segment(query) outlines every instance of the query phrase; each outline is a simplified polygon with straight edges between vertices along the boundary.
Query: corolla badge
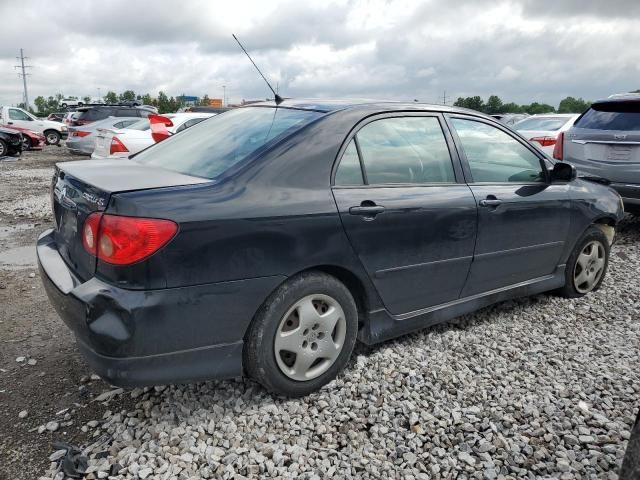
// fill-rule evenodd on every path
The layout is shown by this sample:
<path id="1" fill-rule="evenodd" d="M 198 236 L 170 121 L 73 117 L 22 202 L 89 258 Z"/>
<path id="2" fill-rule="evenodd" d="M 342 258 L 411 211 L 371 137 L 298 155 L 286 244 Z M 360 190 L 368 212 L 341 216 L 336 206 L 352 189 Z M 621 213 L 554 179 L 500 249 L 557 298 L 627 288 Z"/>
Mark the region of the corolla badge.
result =
<path id="1" fill-rule="evenodd" d="M 99 207 L 104 207 L 105 203 L 105 202 L 104 198 L 100 197 L 97 195 L 86 192 L 85 191 L 82 195 L 84 199 L 91 203 L 92 203 Z"/>

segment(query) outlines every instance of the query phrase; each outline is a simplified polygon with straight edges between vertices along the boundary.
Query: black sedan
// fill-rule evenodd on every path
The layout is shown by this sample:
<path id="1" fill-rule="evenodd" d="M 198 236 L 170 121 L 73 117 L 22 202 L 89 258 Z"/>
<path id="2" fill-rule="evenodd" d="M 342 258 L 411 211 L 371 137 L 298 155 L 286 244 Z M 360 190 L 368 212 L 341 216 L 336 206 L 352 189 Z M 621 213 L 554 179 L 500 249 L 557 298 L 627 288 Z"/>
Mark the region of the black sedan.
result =
<path id="1" fill-rule="evenodd" d="M 516 133 L 487 116 L 472 111 L 433 105 L 286 100 L 282 104 L 266 103 L 225 112 L 149 148 L 129 160 L 68 162 L 58 165 L 51 185 L 56 228 L 43 233 L 36 244 L 42 277 L 51 302 L 77 338 L 78 345 L 91 366 L 112 384 L 144 385 L 249 375 L 274 392 L 291 396 L 306 395 L 332 380 L 348 362 L 356 340 L 372 344 L 444 321 L 506 299 L 549 291 L 576 298 L 598 289 L 605 278 L 610 246 L 623 213 L 620 196 L 604 185 L 576 178 L 576 170 L 567 163 L 554 163 Z"/>
<path id="2" fill-rule="evenodd" d="M 6 156 L 20 154 L 22 150 L 23 142 L 23 137 L 21 133 L 15 130 L 2 127 L 0 127 L 0 158 Z"/>

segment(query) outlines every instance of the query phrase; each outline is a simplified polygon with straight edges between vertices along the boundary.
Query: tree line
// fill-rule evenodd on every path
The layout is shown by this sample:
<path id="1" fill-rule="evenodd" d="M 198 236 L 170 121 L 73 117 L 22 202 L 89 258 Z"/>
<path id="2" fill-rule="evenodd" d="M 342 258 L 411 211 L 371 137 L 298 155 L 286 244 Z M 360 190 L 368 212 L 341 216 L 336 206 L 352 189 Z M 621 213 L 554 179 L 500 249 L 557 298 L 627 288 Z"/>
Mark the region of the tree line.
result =
<path id="1" fill-rule="evenodd" d="M 549 104 L 534 102 L 530 104 L 518 104 L 513 102 L 505 103 L 497 95 L 490 95 L 486 102 L 479 96 L 464 97 L 460 97 L 454 102 L 454 106 L 467 108 L 489 114 L 522 113 L 534 114 L 555 113 L 581 113 L 588 109 L 592 103 L 581 98 L 567 97 L 561 100 L 557 108 Z"/>
<path id="2" fill-rule="evenodd" d="M 184 102 L 178 97 L 169 96 L 161 90 L 155 98 L 148 93 L 140 95 L 131 90 L 127 90 L 119 94 L 112 91 L 107 92 L 102 98 L 105 103 L 136 102 L 145 105 L 151 105 L 157 108 L 159 113 L 172 113 L 184 106 Z M 55 95 L 46 97 L 40 95 L 34 99 L 34 104 L 37 110 L 30 109 L 35 114 L 39 116 L 46 116 L 51 113 L 58 112 L 62 110 L 61 104 L 64 97 L 61 93 Z M 200 100 L 199 105 L 209 105 L 209 95 L 204 95 Z M 81 99 L 85 103 L 91 103 L 91 97 L 87 96 Z"/>

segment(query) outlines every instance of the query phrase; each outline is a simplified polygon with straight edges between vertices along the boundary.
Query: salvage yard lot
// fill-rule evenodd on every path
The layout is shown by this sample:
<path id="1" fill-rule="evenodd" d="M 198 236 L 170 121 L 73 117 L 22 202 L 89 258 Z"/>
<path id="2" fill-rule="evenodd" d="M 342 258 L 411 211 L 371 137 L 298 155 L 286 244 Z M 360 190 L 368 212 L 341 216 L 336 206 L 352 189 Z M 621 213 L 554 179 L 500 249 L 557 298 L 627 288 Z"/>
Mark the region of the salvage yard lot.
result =
<path id="1" fill-rule="evenodd" d="M 545 295 L 503 303 L 464 317 L 455 323 L 433 328 L 370 348 L 358 347 L 346 371 L 318 393 L 294 401 L 273 397 L 249 379 L 119 391 L 98 397 L 112 388 L 94 378 L 74 346 L 72 337 L 48 303 L 35 266 L 34 242 L 40 232 L 53 225 L 49 203 L 49 183 L 55 161 L 76 160 L 65 155 L 63 148 L 48 147 L 42 152 L 27 152 L 20 161 L 0 163 L 0 479 L 53 478 L 49 460 L 53 439 L 91 447 L 91 470 L 117 473 L 116 478 L 231 478 L 235 477 L 364 478 L 615 478 L 640 400 L 640 219 L 626 217 L 612 251 L 610 269 L 601 291 L 573 301 Z"/>

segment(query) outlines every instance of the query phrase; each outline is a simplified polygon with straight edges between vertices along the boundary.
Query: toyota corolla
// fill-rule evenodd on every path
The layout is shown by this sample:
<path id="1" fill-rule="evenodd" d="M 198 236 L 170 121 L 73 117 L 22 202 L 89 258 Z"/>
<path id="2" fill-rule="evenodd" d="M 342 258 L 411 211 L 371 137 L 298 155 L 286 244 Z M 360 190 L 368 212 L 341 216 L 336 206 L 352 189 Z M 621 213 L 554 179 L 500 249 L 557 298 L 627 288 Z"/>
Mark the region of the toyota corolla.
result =
<path id="1" fill-rule="evenodd" d="M 552 291 L 574 298 L 598 290 L 604 279 L 616 225 L 623 216 L 620 196 L 603 184 L 578 178 L 571 164 L 551 161 L 525 139 L 488 116 L 462 109 L 417 104 L 285 100 L 236 109 L 209 119 L 128 159 L 58 163 L 51 186 L 55 228 L 43 233 L 36 244 L 42 278 L 52 304 L 75 335 L 79 347 L 93 369 L 114 385 L 147 385 L 249 375 L 277 394 L 305 396 L 333 379 L 347 363 L 357 340 L 371 345 L 513 297 Z"/>

